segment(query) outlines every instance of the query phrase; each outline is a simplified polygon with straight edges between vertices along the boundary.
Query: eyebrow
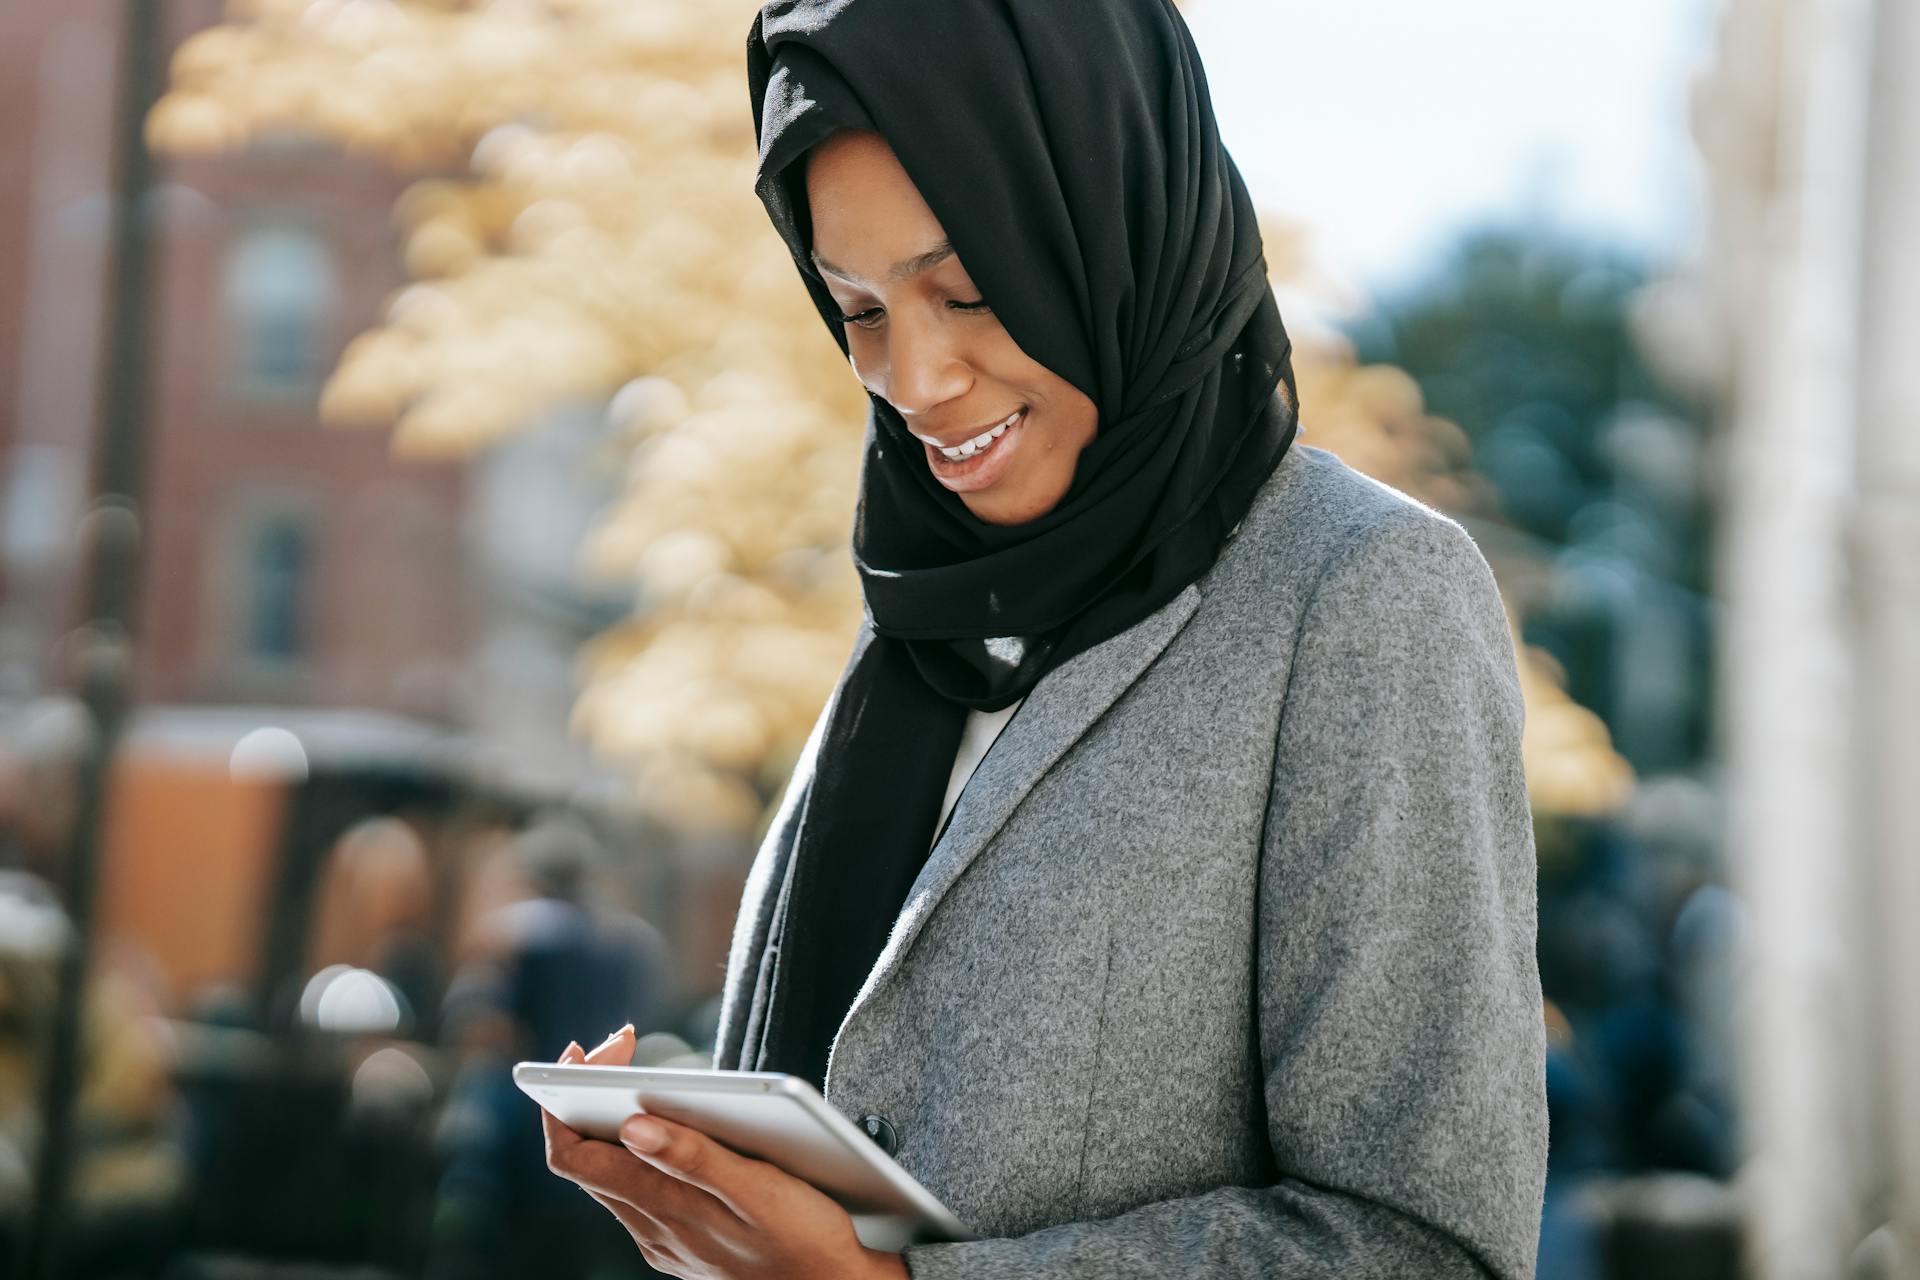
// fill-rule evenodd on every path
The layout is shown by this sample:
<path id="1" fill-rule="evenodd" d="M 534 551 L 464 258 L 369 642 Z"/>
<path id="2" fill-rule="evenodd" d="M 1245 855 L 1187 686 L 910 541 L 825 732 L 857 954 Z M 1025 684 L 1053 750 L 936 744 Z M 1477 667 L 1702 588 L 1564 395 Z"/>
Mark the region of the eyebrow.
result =
<path id="1" fill-rule="evenodd" d="M 927 251 L 894 264 L 889 273 L 889 278 L 893 280 L 904 280 L 921 273 L 943 262 L 954 255 L 955 249 L 949 240 L 943 239 Z M 816 251 L 811 257 L 818 268 L 853 283 L 866 283 L 857 276 L 823 258 Z"/>

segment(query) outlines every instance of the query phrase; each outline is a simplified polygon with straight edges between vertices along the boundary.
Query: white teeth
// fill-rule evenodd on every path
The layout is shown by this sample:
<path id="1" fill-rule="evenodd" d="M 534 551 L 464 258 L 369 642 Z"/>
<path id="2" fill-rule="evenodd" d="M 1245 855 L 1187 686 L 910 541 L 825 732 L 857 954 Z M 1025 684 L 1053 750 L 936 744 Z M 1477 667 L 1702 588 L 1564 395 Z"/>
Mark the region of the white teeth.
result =
<path id="1" fill-rule="evenodd" d="M 942 454 L 951 460 L 959 460 L 971 457 L 975 453 L 987 447 L 1001 436 L 1021 415 L 1017 412 L 992 429 L 964 443 L 960 446 L 951 448 L 937 446 Z"/>

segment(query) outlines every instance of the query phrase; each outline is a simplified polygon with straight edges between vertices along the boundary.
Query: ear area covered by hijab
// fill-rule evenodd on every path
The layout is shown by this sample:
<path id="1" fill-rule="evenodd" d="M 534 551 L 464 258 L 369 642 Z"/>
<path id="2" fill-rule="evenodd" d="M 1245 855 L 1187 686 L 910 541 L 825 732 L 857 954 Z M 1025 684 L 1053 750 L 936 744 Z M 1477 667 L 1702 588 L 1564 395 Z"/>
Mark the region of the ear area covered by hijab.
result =
<path id="1" fill-rule="evenodd" d="M 1206 571 L 1299 430 L 1290 343 L 1272 293 L 1254 208 L 1239 172 L 1221 143 L 1200 59 L 1184 20 L 1169 0 L 776 0 L 759 9 L 747 39 L 747 72 L 759 150 L 755 186 L 825 324 L 847 353 L 840 312 L 813 266 L 803 156 L 840 128 L 880 133 L 932 210 L 989 307 L 1025 353 L 1086 393 L 1098 411 L 1097 437 L 1081 452 L 1070 488 L 1052 511 L 1019 526 L 983 523 L 930 473 L 922 447 L 890 404 L 872 394 L 851 547 L 875 637 L 843 683 L 821 745 L 782 895 L 780 962 L 760 1045 L 764 1069 L 822 1072 L 830 1039 L 879 950 L 925 856 L 967 709 L 998 710 L 1025 696 L 1048 670 L 1147 617 Z"/>

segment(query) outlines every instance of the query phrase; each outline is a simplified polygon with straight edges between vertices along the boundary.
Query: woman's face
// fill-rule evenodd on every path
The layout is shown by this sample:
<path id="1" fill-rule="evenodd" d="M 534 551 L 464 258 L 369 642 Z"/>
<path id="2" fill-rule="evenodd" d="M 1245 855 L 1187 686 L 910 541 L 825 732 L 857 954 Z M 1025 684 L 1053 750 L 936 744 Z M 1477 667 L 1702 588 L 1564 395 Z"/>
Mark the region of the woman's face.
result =
<path id="1" fill-rule="evenodd" d="M 884 139 L 869 132 L 840 131 L 810 150 L 806 173 L 815 263 L 843 317 L 851 363 L 865 387 L 891 404 L 924 446 L 925 466 L 983 522 L 1006 526 L 1037 519 L 1058 504 L 1072 481 L 1079 454 L 1096 435 L 1097 409 L 1085 393 L 1026 355 L 984 303 L 931 211 Z M 945 451 L 989 435 L 970 457 L 950 458 Z"/>

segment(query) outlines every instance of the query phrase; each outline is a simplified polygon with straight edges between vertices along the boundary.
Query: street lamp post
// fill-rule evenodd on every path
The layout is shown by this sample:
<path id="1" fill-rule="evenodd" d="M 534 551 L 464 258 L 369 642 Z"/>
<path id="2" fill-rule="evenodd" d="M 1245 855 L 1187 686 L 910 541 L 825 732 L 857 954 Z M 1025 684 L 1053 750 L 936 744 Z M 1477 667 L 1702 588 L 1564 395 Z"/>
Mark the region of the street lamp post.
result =
<path id="1" fill-rule="evenodd" d="M 92 955 L 92 932 L 108 770 L 129 696 L 139 564 L 139 517 L 148 372 L 146 319 L 155 213 L 150 198 L 152 161 L 144 139 L 144 119 L 155 97 L 162 0 L 126 0 L 113 180 L 107 343 L 101 354 L 101 416 L 96 441 L 93 501 L 79 529 L 86 564 L 85 621 L 67 642 L 68 672 L 86 709 L 90 735 L 79 769 L 77 807 L 64 867 L 65 900 L 72 926 L 59 957 L 56 1006 L 42 1072 L 42 1130 L 36 1161 L 35 1199 L 22 1244 L 23 1280 L 50 1280 L 59 1273 L 59 1249 L 68 1214 L 75 1142 L 74 1112 L 82 1074 L 81 1043 L 85 986 Z"/>

